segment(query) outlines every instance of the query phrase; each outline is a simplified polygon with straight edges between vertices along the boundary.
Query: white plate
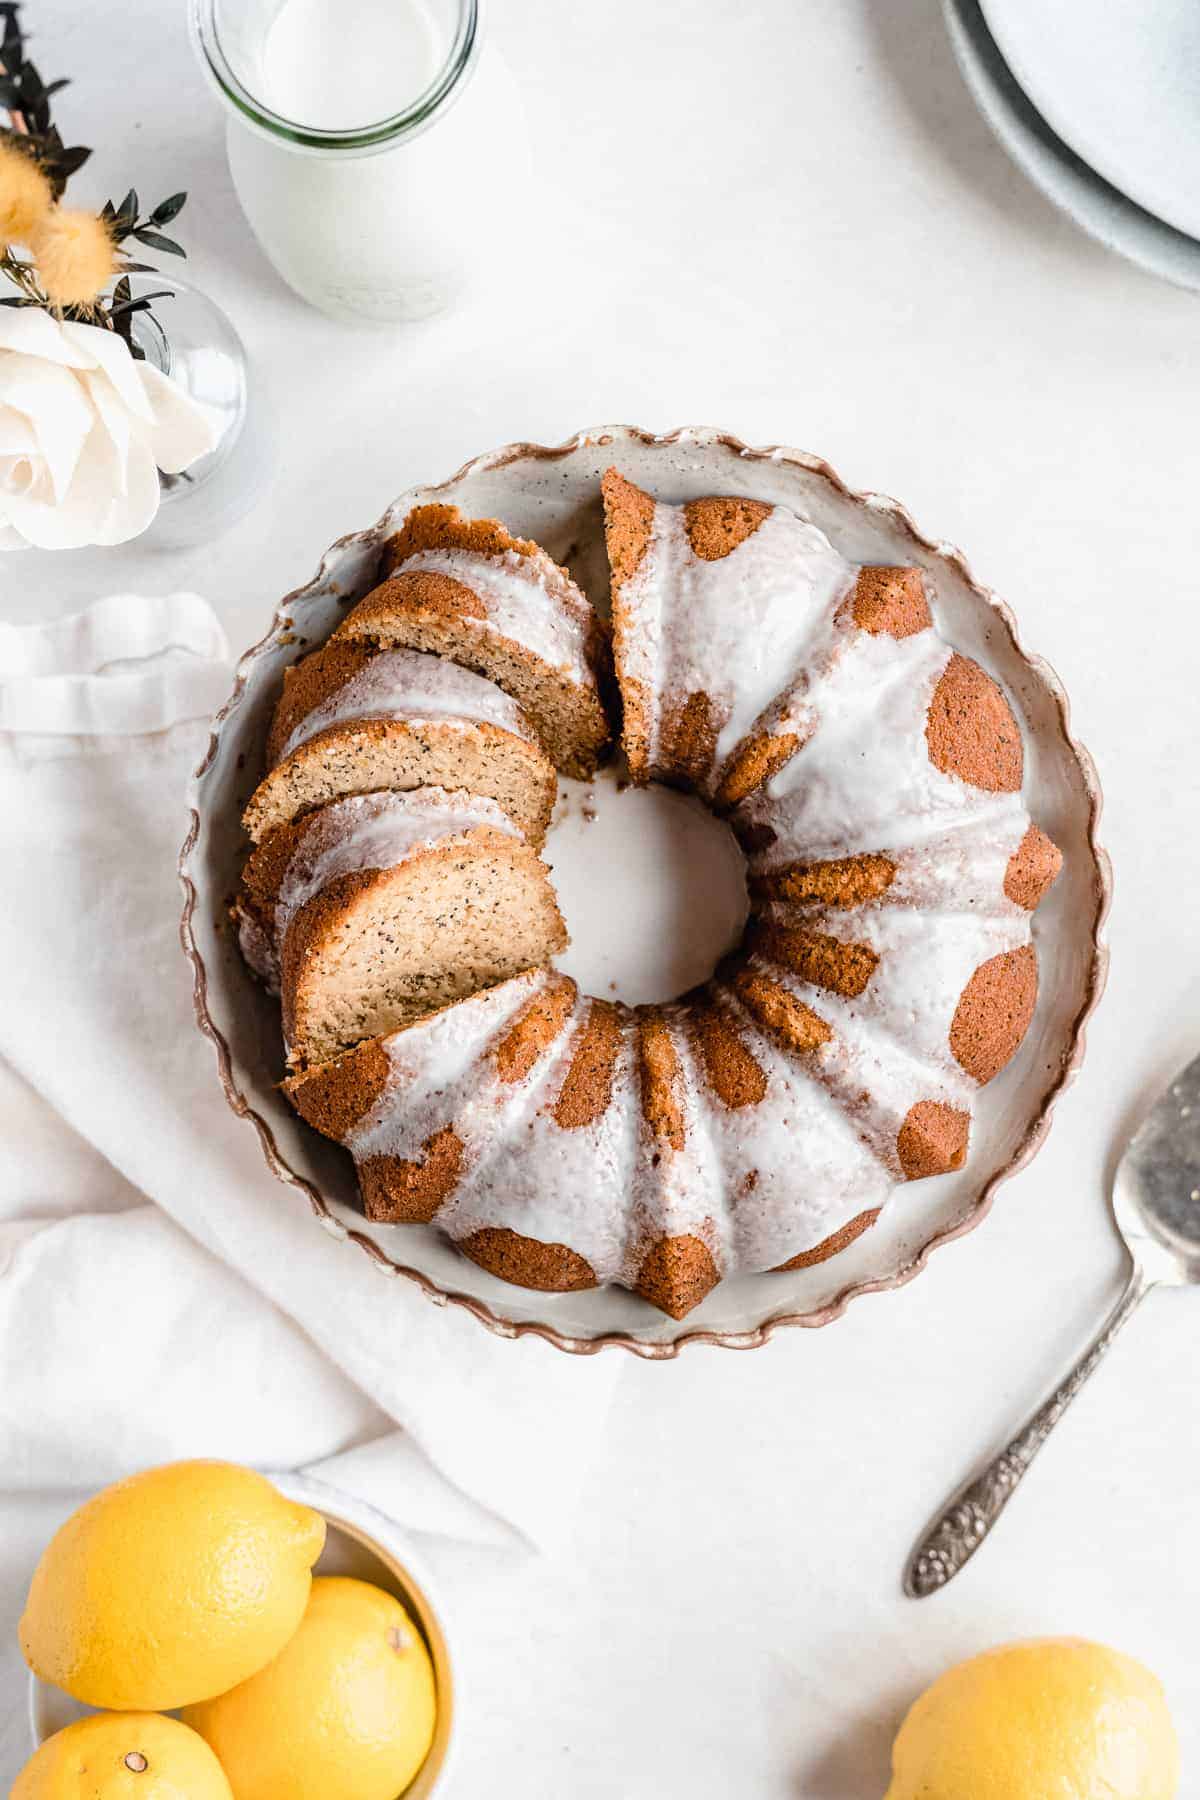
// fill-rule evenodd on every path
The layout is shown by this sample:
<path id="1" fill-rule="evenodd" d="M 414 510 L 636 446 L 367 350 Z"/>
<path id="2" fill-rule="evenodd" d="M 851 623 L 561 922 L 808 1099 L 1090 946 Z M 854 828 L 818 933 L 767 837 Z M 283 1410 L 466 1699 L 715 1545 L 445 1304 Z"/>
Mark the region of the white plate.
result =
<path id="1" fill-rule="evenodd" d="M 1031 181 L 1084 231 L 1112 251 L 1152 273 L 1188 289 L 1200 289 L 1200 241 L 1168 225 L 1102 178 L 1057 136 L 1020 86 L 992 37 L 977 0 L 943 0 L 949 35 L 968 89 L 1000 142 Z"/>
<path id="2" fill-rule="evenodd" d="M 401 1800 L 426 1800 L 445 1791 L 457 1738 L 457 1715 L 461 1696 L 456 1663 L 452 1665 L 440 1601 L 436 1610 L 430 1595 L 436 1591 L 427 1569 L 395 1523 L 364 1502 L 325 1483 L 290 1473 L 270 1474 L 270 1481 L 289 1499 L 321 1513 L 327 1521 L 327 1541 L 313 1573 L 350 1576 L 374 1583 L 402 1600 L 424 1637 L 435 1668 L 438 1709 L 434 1740 L 426 1760 Z M 29 1717 L 34 1748 L 71 1722 L 94 1711 L 31 1674 L 29 1680 Z"/>
<path id="3" fill-rule="evenodd" d="M 1140 205 L 1182 231 L 1200 238 L 1200 9 L 1195 0 L 982 0 L 982 9 L 993 36 L 1018 82 L 1056 133 L 1098 173 Z"/>
<path id="4" fill-rule="evenodd" d="M 376 525 L 338 541 L 309 585 L 282 601 L 268 636 L 241 660 L 236 690 L 214 726 L 214 736 L 191 795 L 192 823 L 179 861 L 185 894 L 183 942 L 193 961 L 198 1022 L 216 1047 L 219 1073 L 233 1110 L 253 1121 L 271 1169 L 305 1195 L 326 1228 L 357 1243 L 384 1269 L 418 1282 L 432 1297 L 464 1306 L 500 1335 L 537 1334 L 567 1350 L 589 1352 L 611 1343 L 660 1359 L 695 1341 L 753 1348 L 781 1324 L 826 1324 L 857 1294 L 897 1285 L 919 1272 L 932 1248 L 978 1223 L 998 1183 L 1030 1157 L 1045 1133 L 1053 1100 L 1082 1058 L 1083 1025 L 1102 988 L 1106 957 L 1097 937 L 1107 904 L 1108 862 L 1094 840 L 1100 797 L 1091 761 L 1070 736 L 1065 697 L 1053 673 L 1019 646 L 1010 612 L 972 578 L 958 551 L 922 535 L 895 501 L 851 492 L 823 461 L 786 449 L 752 450 L 717 430 L 687 429 L 660 438 L 625 426 L 585 432 L 561 447 L 511 445 L 477 458 L 444 484 L 403 494 Z M 793 507 L 815 522 L 852 561 L 920 564 L 931 577 L 939 626 L 952 642 L 999 677 L 1026 729 L 1026 801 L 1064 852 L 1064 872 L 1034 921 L 1042 972 L 1038 1007 L 1022 1052 L 980 1096 L 967 1166 L 959 1173 L 902 1188 L 876 1227 L 836 1258 L 810 1269 L 724 1281 L 681 1323 L 618 1287 L 551 1296 L 506 1284 L 464 1258 L 432 1227 L 364 1225 L 349 1156 L 302 1124 L 277 1089 L 282 1060 L 278 1006 L 250 976 L 225 925 L 226 897 L 235 890 L 246 848 L 239 815 L 262 764 L 264 736 L 285 668 L 297 657 L 297 636 L 316 644 L 376 580 L 381 544 L 413 505 L 433 499 L 456 502 L 472 515 L 495 516 L 571 565 L 589 593 L 603 603 L 606 581 L 599 479 L 614 460 L 635 482 L 673 502 L 709 494 L 745 494 Z"/>

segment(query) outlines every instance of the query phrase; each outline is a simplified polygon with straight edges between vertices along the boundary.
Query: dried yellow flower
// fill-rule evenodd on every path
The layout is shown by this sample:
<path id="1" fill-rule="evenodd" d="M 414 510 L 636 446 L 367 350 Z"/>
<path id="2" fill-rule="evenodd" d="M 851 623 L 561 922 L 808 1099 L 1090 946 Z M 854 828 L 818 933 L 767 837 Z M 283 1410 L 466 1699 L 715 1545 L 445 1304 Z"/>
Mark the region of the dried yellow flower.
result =
<path id="1" fill-rule="evenodd" d="M 59 207 L 53 209 L 34 233 L 29 246 L 34 255 L 37 276 L 50 303 L 59 308 L 91 306 L 117 272 L 117 250 L 105 221 L 93 213 Z"/>
<path id="2" fill-rule="evenodd" d="M 49 180 L 32 156 L 8 142 L 0 141 L 0 247 L 13 243 L 27 245 L 52 208 L 53 196 Z"/>

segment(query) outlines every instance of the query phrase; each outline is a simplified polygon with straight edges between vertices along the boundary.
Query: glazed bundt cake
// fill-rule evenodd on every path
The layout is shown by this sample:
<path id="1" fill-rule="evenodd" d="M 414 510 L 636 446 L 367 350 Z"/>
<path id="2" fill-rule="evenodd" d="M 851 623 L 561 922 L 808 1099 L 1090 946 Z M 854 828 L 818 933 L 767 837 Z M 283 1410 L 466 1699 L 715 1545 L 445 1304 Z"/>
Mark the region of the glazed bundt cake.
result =
<path id="1" fill-rule="evenodd" d="M 1059 871 L 1060 853 L 1022 808 L 1022 733 L 997 683 L 938 636 L 923 571 L 849 564 L 815 526 L 777 505 L 718 497 L 668 506 L 610 470 L 603 483 L 612 593 L 613 649 L 630 777 L 694 789 L 729 821 L 746 856 L 751 917 L 742 943 L 701 988 L 660 1006 L 588 998 L 549 965 L 566 936 L 538 853 L 552 794 L 534 758 L 569 772 L 591 771 L 609 740 L 606 629 L 577 588 L 537 546 L 445 507 L 419 507 L 385 551 L 382 582 L 286 680 L 267 745 L 271 768 L 247 810 L 254 847 L 237 907 L 243 948 L 254 970 L 281 990 L 290 1073 L 283 1087 L 302 1118 L 353 1153 L 367 1217 L 384 1223 L 435 1223 L 469 1258 L 507 1281 L 556 1292 L 618 1282 L 681 1318 L 727 1273 L 798 1268 L 833 1256 L 871 1226 L 898 1185 L 963 1166 L 974 1097 L 1021 1045 L 1038 995 L 1029 916 Z M 390 726 L 407 733 L 403 748 L 383 748 Z"/>

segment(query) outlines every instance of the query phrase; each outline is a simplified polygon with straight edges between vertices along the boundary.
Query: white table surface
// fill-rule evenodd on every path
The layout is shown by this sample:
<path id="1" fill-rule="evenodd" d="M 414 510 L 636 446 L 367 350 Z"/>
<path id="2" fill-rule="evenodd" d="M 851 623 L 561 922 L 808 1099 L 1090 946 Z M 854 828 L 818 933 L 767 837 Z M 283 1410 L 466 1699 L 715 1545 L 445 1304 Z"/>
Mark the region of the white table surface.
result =
<path id="1" fill-rule="evenodd" d="M 131 0 L 104 15 L 80 0 L 29 0 L 43 71 L 77 78 L 58 106 L 72 139 L 102 145 L 75 194 L 193 192 L 179 229 L 193 251 L 190 275 L 227 307 L 245 337 L 263 405 L 285 421 L 268 494 L 250 518 L 202 551 L 24 555 L 0 564 L 3 614 L 20 619 L 75 609 L 105 589 L 195 587 L 215 601 L 237 645 L 257 638 L 275 598 L 306 577 L 331 539 L 374 518 L 393 495 L 511 437 L 552 440 L 605 420 L 720 423 L 752 442 L 787 442 L 825 454 L 850 482 L 899 495 L 926 529 L 958 541 L 1064 678 L 1108 795 L 1104 835 L 1117 869 L 1112 975 L 1083 1070 L 1035 1164 L 1004 1190 L 990 1221 L 901 1293 L 864 1300 L 828 1331 L 786 1334 L 752 1356 L 693 1349 L 675 1365 L 626 1369 L 603 1462 L 568 1551 L 541 1559 L 432 1549 L 457 1600 L 475 1696 L 455 1791 L 463 1795 L 754 1796 L 877 1800 L 901 1709 L 946 1662 L 1013 1635 L 1078 1632 L 1139 1654 L 1168 1682 L 1193 1790 L 1200 1777 L 1199 1570 L 1194 1525 L 1200 1446 L 1195 1377 L 1200 1298 L 1155 1296 L 1062 1426 L 988 1551 L 938 1601 L 908 1603 L 897 1585 L 909 1543 L 953 1481 L 1035 1401 L 1115 1295 L 1120 1260 L 1102 1200 L 1112 1148 L 1145 1095 L 1200 1044 L 1200 740 L 1196 301 L 1114 260 L 1059 218 L 1003 157 L 961 87 L 933 0 L 765 0 L 733 10 L 712 0 L 610 0 L 601 8 L 496 0 L 494 30 L 524 84 L 552 193 L 534 218 L 515 203 L 509 224 L 545 246 L 545 276 L 473 313 L 406 333 L 346 330 L 305 308 L 273 276 L 244 225 L 229 187 L 217 112 L 191 61 L 180 0 Z M 34 1559 L 70 1496 L 0 1503 L 0 1708 L 24 1703 L 12 1631 Z"/>

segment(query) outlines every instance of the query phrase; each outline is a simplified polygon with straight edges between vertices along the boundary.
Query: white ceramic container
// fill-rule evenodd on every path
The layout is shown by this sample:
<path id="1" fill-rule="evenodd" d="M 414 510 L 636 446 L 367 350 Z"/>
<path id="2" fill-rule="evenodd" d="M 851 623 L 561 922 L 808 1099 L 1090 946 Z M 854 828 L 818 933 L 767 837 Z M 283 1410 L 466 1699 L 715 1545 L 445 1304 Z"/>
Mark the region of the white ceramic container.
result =
<path id="1" fill-rule="evenodd" d="M 438 1709 L 433 1745 L 420 1771 L 399 1800 L 427 1800 L 446 1793 L 457 1736 L 460 1700 L 457 1665 L 452 1662 L 442 1604 L 434 1600 L 437 1582 L 397 1526 L 372 1506 L 323 1482 L 292 1473 L 271 1473 L 269 1478 L 285 1497 L 321 1513 L 328 1525 L 326 1544 L 314 1572 L 321 1575 L 345 1575 L 368 1581 L 393 1594 L 403 1602 L 423 1636 L 434 1666 Z M 29 1716 L 33 1748 L 70 1723 L 94 1710 L 77 1702 L 61 1690 L 31 1675 L 29 1679 Z"/>

